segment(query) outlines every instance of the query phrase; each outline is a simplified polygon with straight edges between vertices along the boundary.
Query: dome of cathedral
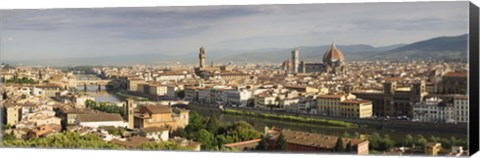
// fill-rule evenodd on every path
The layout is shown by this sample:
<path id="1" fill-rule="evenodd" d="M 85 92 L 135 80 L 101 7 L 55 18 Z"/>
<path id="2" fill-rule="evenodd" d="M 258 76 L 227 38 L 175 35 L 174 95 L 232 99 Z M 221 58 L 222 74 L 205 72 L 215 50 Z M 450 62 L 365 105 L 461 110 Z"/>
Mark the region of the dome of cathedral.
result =
<path id="1" fill-rule="evenodd" d="M 339 62 L 343 63 L 344 61 L 344 56 L 342 52 L 338 49 L 336 47 L 334 42 L 333 42 L 329 50 L 325 52 L 325 53 L 323 57 L 323 63 L 330 63 L 339 61 Z"/>

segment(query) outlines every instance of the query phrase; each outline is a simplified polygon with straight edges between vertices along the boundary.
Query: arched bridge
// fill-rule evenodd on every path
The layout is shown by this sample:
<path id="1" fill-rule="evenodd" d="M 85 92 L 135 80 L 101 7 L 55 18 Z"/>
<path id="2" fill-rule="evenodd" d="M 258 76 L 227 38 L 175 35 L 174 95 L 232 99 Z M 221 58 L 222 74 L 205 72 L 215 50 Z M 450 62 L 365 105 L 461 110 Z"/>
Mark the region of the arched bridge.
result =
<path id="1" fill-rule="evenodd" d="M 76 81 L 77 85 L 87 85 L 91 84 L 100 85 L 106 85 L 110 82 L 112 81 L 110 80 L 78 80 Z"/>
<path id="2" fill-rule="evenodd" d="M 88 90 L 87 89 L 87 85 L 96 85 L 98 86 L 97 90 L 100 91 L 103 89 L 100 87 L 108 85 L 111 81 L 112 80 L 77 80 L 76 83 L 78 85 L 83 85 L 84 87 L 84 91 Z"/>

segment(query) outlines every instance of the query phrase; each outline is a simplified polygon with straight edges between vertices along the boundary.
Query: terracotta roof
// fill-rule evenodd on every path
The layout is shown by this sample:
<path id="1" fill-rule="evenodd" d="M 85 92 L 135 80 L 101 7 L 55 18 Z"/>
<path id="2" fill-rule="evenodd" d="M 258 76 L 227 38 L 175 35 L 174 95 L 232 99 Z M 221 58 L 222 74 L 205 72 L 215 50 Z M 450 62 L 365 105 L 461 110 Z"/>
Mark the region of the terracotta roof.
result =
<path id="1" fill-rule="evenodd" d="M 135 136 L 126 141 L 122 141 L 118 140 L 115 139 L 110 142 L 120 145 L 122 145 L 128 147 L 135 147 L 140 146 L 140 145 L 149 141 L 149 139 L 144 137 Z"/>
<path id="2" fill-rule="evenodd" d="M 351 99 L 343 101 L 345 103 L 353 103 L 357 104 L 362 103 L 371 103 L 371 101 L 367 100 L 362 100 L 354 99 Z"/>
<path id="3" fill-rule="evenodd" d="M 99 122 L 116 121 L 124 121 L 120 114 L 101 113 L 94 113 L 92 114 L 78 114 L 78 117 L 81 122 Z"/>
<path id="4" fill-rule="evenodd" d="M 446 77 L 468 77 L 468 73 L 466 72 L 450 72 L 444 75 Z"/>
<path id="5" fill-rule="evenodd" d="M 261 139 L 256 139 L 247 141 L 233 143 L 227 144 L 226 144 L 223 146 L 230 147 L 242 147 L 252 145 L 256 146 Z"/>
<path id="6" fill-rule="evenodd" d="M 287 142 L 292 144 L 296 144 L 315 147 L 318 148 L 329 149 L 333 149 L 335 146 L 338 138 L 337 136 L 333 136 L 325 135 L 314 133 L 309 133 L 296 131 L 286 130 L 282 130 L 282 132 Z M 347 138 L 342 138 L 343 144 L 345 147 L 350 141 L 353 147 L 359 144 L 365 142 L 369 142 L 364 140 Z M 279 137 L 277 136 L 281 133 L 279 131 L 275 131 L 270 139 L 276 140 Z"/>
<path id="7" fill-rule="evenodd" d="M 148 127 L 146 128 L 141 128 L 140 130 L 145 132 L 146 133 L 159 132 L 168 131 L 168 128 L 158 127 Z"/>
<path id="8" fill-rule="evenodd" d="M 344 95 L 340 94 L 336 94 L 338 95 L 318 95 L 317 98 L 340 98 Z"/>
<path id="9" fill-rule="evenodd" d="M 169 106 L 163 105 L 148 105 L 144 106 L 145 109 L 146 110 L 154 114 L 166 113 L 170 113 L 172 112 L 171 108 L 167 107 Z"/>
<path id="10" fill-rule="evenodd" d="M 340 50 L 336 48 L 335 43 L 332 43 L 331 48 L 326 52 L 325 53 L 323 57 L 323 62 L 325 63 L 338 60 L 342 62 L 344 61 L 344 57 L 343 53 Z"/>

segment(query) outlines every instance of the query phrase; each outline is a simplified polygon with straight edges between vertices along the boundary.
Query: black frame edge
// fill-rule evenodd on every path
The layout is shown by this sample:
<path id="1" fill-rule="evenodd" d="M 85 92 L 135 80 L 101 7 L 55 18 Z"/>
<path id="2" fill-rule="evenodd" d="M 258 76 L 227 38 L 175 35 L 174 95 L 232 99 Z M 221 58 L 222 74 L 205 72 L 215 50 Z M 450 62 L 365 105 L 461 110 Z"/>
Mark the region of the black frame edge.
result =
<path id="1" fill-rule="evenodd" d="M 468 142 L 470 156 L 478 152 L 479 148 L 479 114 L 480 114 L 479 107 L 479 45 L 479 9 L 476 5 L 469 1 L 469 73 L 469 106 L 470 110 L 469 121 L 469 131 L 468 135 L 469 143 Z"/>

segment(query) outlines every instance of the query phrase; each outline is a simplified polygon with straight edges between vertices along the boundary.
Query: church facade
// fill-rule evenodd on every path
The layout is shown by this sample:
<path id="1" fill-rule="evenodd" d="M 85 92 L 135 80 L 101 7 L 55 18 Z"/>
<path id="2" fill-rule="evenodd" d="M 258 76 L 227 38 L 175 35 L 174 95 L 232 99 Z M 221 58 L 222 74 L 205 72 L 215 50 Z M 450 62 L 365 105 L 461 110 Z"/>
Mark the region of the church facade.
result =
<path id="1" fill-rule="evenodd" d="M 340 74 L 344 73 L 346 71 L 345 58 L 342 52 L 337 48 L 336 47 L 335 43 L 332 43 L 332 44 L 329 50 L 327 50 L 323 56 L 323 62 L 321 63 L 310 63 L 303 61 L 302 60 L 299 64 L 298 62 L 296 63 L 300 65 L 293 65 L 292 67 L 296 69 L 297 68 L 299 69 L 297 70 L 293 70 L 293 72 L 308 73 L 321 73 Z M 292 61 L 298 61 L 298 55 L 293 55 L 292 56 Z M 293 52 L 295 52 L 298 54 L 298 51 L 294 50 Z"/>

